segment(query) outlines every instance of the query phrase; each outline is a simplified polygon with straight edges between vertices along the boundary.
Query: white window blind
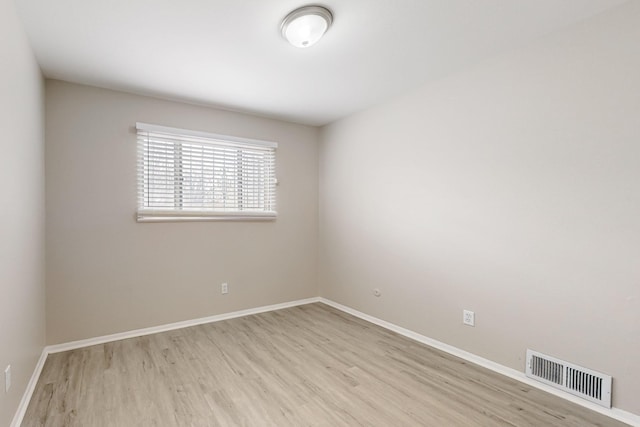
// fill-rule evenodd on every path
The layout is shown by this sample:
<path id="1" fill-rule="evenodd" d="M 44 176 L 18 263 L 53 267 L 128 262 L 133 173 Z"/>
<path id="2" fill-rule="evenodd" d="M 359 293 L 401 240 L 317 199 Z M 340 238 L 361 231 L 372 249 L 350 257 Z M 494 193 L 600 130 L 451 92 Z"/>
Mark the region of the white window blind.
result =
<path id="1" fill-rule="evenodd" d="M 275 157 L 276 143 L 218 135 L 141 123 L 137 123 L 138 167 L 138 221 L 229 219 L 274 219 L 276 215 L 276 196 Z"/>

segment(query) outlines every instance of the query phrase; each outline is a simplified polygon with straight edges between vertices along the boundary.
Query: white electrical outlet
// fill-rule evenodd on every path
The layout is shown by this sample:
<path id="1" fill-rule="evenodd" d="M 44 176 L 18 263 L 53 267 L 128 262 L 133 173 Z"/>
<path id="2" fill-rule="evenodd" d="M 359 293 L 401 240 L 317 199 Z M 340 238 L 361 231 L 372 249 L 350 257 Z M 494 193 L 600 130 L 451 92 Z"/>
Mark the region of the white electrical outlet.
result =
<path id="1" fill-rule="evenodd" d="M 226 283 L 222 283 L 221 286 L 221 293 L 224 294 L 228 294 L 228 284 Z"/>
<path id="2" fill-rule="evenodd" d="M 467 310 L 463 310 L 463 324 L 470 326 L 475 326 L 475 314 L 473 311 Z"/>
<path id="3" fill-rule="evenodd" d="M 8 392 L 11 386 L 11 365 L 8 365 L 5 370 L 5 392 Z"/>

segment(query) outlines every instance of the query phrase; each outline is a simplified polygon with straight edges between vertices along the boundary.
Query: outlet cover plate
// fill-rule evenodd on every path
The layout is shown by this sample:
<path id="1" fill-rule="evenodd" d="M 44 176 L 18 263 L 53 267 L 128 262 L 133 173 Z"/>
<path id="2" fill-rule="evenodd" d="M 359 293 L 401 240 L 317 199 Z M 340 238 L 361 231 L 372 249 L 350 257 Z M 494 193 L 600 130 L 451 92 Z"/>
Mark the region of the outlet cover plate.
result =
<path id="1" fill-rule="evenodd" d="M 463 310 L 463 324 L 470 326 L 475 326 L 475 314 L 473 311 L 467 310 Z"/>
<path id="2" fill-rule="evenodd" d="M 11 386 L 11 365 L 8 365 L 5 370 L 4 372 L 5 374 L 5 392 L 8 392 Z"/>
<path id="3" fill-rule="evenodd" d="M 228 294 L 228 284 L 226 283 L 222 283 L 221 288 L 221 293 L 224 294 Z"/>

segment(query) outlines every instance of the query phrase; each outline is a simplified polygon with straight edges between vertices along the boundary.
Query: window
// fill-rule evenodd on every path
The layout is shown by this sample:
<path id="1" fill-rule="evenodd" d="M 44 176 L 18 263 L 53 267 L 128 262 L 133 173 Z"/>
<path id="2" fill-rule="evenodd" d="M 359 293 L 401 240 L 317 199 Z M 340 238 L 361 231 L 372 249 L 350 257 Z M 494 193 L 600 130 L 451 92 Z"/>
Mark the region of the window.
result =
<path id="1" fill-rule="evenodd" d="M 137 217 L 138 221 L 193 220 L 220 219 L 276 219 L 275 195 L 275 151 L 278 144 L 271 142 L 245 139 L 147 124 L 137 122 L 138 146 L 138 204 Z"/>

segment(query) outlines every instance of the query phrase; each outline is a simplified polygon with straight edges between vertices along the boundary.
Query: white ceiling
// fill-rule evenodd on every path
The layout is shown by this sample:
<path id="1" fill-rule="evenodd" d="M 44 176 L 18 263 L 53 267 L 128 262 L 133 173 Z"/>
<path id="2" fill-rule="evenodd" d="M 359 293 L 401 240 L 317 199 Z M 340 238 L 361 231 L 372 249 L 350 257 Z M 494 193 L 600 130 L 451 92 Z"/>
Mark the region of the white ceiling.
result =
<path id="1" fill-rule="evenodd" d="M 322 125 L 373 105 L 397 94 L 505 50 L 510 49 L 624 2 L 620 0 L 328 0 L 320 2 L 334 12 L 334 25 L 318 44 L 308 49 L 298 49 L 289 45 L 280 35 L 279 24 L 289 11 L 309 3 L 301 0 L 15 0 L 45 77 L 209 105 L 314 125 Z"/>

